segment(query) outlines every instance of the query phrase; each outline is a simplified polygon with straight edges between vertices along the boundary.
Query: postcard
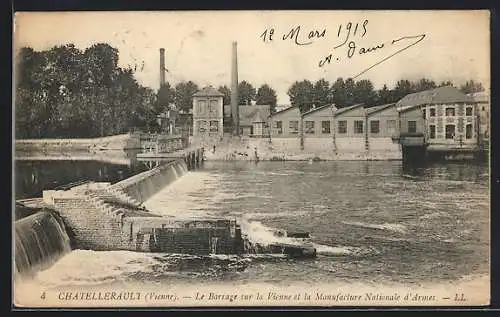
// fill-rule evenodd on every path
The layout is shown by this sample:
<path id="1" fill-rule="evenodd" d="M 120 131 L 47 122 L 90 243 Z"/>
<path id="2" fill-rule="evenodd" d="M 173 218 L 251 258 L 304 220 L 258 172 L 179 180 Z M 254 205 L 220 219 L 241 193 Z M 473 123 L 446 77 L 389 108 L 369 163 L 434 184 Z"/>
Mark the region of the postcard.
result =
<path id="1" fill-rule="evenodd" d="M 191 307 L 484 306 L 490 303 L 490 192 L 489 188 L 490 100 L 490 14 L 487 10 L 433 11 L 221 11 L 17 12 L 13 21 L 14 83 L 13 118 L 14 147 L 13 190 L 13 305 L 18 308 Z"/>

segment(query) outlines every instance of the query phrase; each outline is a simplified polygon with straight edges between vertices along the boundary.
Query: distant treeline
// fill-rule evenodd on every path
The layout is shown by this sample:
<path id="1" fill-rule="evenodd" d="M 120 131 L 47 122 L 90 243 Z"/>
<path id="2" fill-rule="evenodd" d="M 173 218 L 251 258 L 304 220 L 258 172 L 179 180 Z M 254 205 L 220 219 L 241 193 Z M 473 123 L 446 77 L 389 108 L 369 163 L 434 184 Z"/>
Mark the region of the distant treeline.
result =
<path id="1" fill-rule="evenodd" d="M 159 131 L 157 116 L 166 110 L 169 105 L 175 104 L 178 109 L 187 112 L 192 108 L 192 96 L 200 88 L 192 81 L 179 82 L 174 88 L 168 82 L 157 91 L 139 84 L 135 78 L 133 69 L 118 67 L 118 50 L 107 44 L 99 43 L 81 51 L 72 44 L 57 46 L 45 51 L 36 51 L 26 46 L 20 50 L 16 59 L 15 124 L 16 138 L 59 138 L 96 137 L 124 133 L 134 129 L 146 131 Z M 396 101 L 410 93 L 452 83 L 444 82 L 437 85 L 431 80 L 425 79 L 415 82 L 401 79 L 393 90 L 386 87 L 374 91 L 373 84 L 368 80 L 339 79 L 331 85 L 324 78 L 314 83 L 307 80 L 294 83 L 288 91 L 292 105 L 299 105 L 302 111 L 306 111 L 314 105 L 319 106 L 334 103 L 341 107 L 357 103 L 364 103 L 368 106 Z M 275 111 L 277 99 L 275 90 L 269 84 L 262 84 L 257 90 L 248 81 L 241 81 L 238 87 L 239 103 L 248 105 L 254 103 L 271 105 L 271 112 Z M 459 88 L 466 93 L 483 90 L 482 85 L 471 80 Z M 224 94 L 224 104 L 229 104 L 231 92 L 227 86 L 221 86 L 217 89 Z"/>
<path id="2" fill-rule="evenodd" d="M 453 86 L 454 84 L 449 81 L 444 81 L 437 84 L 432 80 L 425 78 L 416 81 L 412 81 L 404 79 L 398 81 L 393 89 L 389 89 L 386 84 L 380 90 L 375 90 L 372 82 L 366 79 L 355 81 L 350 78 L 344 79 L 339 77 L 332 85 L 323 78 L 314 83 L 308 80 L 297 81 L 288 89 L 288 94 L 292 105 L 300 106 L 301 112 L 305 112 L 311 109 L 313 105 L 318 107 L 333 103 L 339 108 L 361 103 L 365 104 L 367 107 L 392 103 L 396 102 L 409 94 L 435 88 L 442 86 Z M 470 80 L 458 88 L 465 93 L 484 91 L 483 84 Z"/>

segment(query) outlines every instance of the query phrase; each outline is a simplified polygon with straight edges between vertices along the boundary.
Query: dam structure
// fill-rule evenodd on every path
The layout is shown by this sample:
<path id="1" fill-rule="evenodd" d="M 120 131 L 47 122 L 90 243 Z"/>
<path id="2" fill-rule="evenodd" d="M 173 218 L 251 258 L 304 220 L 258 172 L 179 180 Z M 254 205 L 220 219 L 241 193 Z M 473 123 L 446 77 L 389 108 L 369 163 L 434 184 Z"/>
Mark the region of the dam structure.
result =
<path id="1" fill-rule="evenodd" d="M 15 265 L 17 273 L 24 273 L 49 266 L 65 254 L 76 249 L 99 251 L 113 251 L 117 250 L 209 256 L 218 254 L 239 255 L 246 253 L 279 253 L 296 258 L 315 256 L 315 248 L 298 245 L 277 243 L 267 246 L 254 243 L 242 232 L 240 224 L 233 218 L 216 217 L 188 218 L 181 216 L 166 216 L 149 210 L 143 205 L 147 200 L 167 186 L 190 171 L 199 168 L 203 163 L 203 149 L 185 149 L 168 153 L 157 153 L 158 159 L 166 160 L 151 169 L 132 176 L 115 183 L 90 181 L 82 181 L 60 189 L 44 190 L 42 199 L 29 199 L 17 202 L 16 209 L 20 219 L 15 221 Z"/>

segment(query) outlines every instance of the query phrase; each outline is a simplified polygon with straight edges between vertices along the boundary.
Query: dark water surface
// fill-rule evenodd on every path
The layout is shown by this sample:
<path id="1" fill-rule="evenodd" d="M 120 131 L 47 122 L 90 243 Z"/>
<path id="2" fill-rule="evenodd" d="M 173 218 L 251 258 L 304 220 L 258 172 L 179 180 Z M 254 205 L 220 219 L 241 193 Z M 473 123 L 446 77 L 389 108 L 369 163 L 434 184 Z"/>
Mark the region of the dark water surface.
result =
<path id="1" fill-rule="evenodd" d="M 17 199 L 41 197 L 43 190 L 52 189 L 75 182 L 82 181 L 116 182 L 124 179 L 148 169 L 147 165 L 138 162 L 127 164 L 117 164 L 93 160 L 21 160 L 15 162 L 14 176 L 15 178 L 15 195 Z"/>
<path id="2" fill-rule="evenodd" d="M 361 281 L 366 284 L 393 283 L 409 285 L 448 280 L 457 280 L 464 277 L 489 274 L 489 173 L 486 165 L 454 164 L 437 164 L 417 169 L 403 168 L 400 162 L 363 162 L 258 162 L 206 162 L 203 169 L 188 173 L 150 199 L 146 204 L 154 211 L 176 215 L 202 215 L 207 214 L 234 217 L 242 223 L 243 230 L 251 237 L 264 241 L 272 238 L 271 230 L 280 229 L 310 232 L 318 250 L 318 258 L 311 260 L 294 260 L 277 257 L 241 256 L 220 256 L 202 257 L 183 255 L 149 254 L 120 251 L 113 252 L 73 251 L 60 260 L 51 268 L 38 274 L 39 281 L 48 285 L 111 285 L 116 283 L 137 282 L 159 285 L 186 283 L 235 283 L 264 282 L 283 286 L 303 281 L 310 284 Z"/>

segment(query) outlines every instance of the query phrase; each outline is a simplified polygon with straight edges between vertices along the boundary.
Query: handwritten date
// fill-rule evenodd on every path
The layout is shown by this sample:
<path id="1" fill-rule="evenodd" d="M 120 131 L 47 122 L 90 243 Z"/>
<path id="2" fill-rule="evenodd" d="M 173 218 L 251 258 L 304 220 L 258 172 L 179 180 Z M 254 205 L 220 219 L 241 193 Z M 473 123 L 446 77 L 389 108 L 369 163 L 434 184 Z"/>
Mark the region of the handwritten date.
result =
<path id="1" fill-rule="evenodd" d="M 294 44 L 300 46 L 313 44 L 312 43 L 317 39 L 327 38 L 327 28 L 319 29 L 314 29 L 304 32 L 301 25 L 297 25 L 286 32 L 279 38 L 284 41 L 289 40 Z M 339 47 L 343 45 L 353 36 L 365 37 L 367 30 L 368 20 L 364 20 L 360 23 L 349 22 L 344 25 L 340 24 L 337 30 L 337 38 L 342 38 L 343 42 L 336 47 Z M 260 36 L 265 43 L 275 41 L 276 29 L 273 27 L 264 30 L 264 31 Z"/>

